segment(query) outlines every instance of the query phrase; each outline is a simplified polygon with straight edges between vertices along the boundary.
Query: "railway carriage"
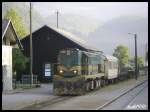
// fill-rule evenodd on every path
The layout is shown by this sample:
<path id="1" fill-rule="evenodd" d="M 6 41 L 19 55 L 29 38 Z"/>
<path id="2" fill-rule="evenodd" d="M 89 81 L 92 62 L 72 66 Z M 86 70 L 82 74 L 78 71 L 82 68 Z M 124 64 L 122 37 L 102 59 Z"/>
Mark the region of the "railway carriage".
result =
<path id="1" fill-rule="evenodd" d="M 89 51 L 91 52 L 83 51 L 82 51 L 78 49 L 72 48 L 68 48 L 60 51 L 58 57 L 57 71 L 55 75 L 53 77 L 53 84 L 54 82 L 53 90 L 55 91 L 53 91 L 55 95 L 69 95 L 67 94 L 76 95 L 81 95 L 91 90 L 100 88 L 105 82 L 107 80 L 113 79 L 117 77 L 117 59 L 111 60 L 107 57 L 103 55 L 103 53 L 95 51 Z M 113 65 L 110 69 L 109 67 L 110 61 Z M 115 66 L 114 68 L 112 67 Z"/>
<path id="2" fill-rule="evenodd" d="M 118 59 L 116 57 L 108 55 L 105 55 L 105 81 L 106 83 L 111 82 L 113 83 L 118 77 L 119 73 Z"/>

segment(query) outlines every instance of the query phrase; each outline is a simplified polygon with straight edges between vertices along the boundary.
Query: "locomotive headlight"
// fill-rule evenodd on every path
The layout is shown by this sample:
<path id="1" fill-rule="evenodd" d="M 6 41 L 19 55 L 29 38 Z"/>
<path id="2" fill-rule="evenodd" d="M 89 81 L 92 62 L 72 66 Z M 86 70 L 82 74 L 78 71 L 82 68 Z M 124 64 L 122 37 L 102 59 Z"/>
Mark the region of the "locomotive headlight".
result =
<path id="1" fill-rule="evenodd" d="M 63 70 L 60 70 L 59 73 L 62 74 L 63 72 Z"/>
<path id="2" fill-rule="evenodd" d="M 76 74 L 77 72 L 77 70 L 73 70 L 73 73 Z"/>

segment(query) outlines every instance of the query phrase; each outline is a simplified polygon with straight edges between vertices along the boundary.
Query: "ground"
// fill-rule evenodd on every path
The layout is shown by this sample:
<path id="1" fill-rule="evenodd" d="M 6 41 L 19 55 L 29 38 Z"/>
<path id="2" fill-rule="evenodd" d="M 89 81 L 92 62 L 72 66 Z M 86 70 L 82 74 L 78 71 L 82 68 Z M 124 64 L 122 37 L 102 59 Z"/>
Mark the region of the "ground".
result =
<path id="1" fill-rule="evenodd" d="M 107 86 L 98 90 L 94 91 L 82 96 L 75 96 L 66 100 L 58 102 L 53 104 L 41 106 L 37 109 L 45 110 L 86 110 L 91 110 L 96 109 L 105 103 L 111 100 L 118 95 L 133 87 L 139 83 L 140 82 L 146 79 L 146 78 L 144 75 L 137 80 L 133 79 L 124 81 L 119 83 Z M 54 99 L 60 96 L 54 96 L 52 93 L 52 89 L 53 85 L 51 84 L 42 84 L 42 87 L 40 88 L 33 89 L 24 91 L 20 93 L 8 94 L 3 94 L 2 97 L 2 108 L 3 110 L 8 109 L 20 109 L 25 106 L 41 102 L 49 101 L 50 102 Z M 134 100 L 135 101 L 131 102 L 131 105 L 135 102 L 141 103 L 148 104 L 148 97 L 147 92 L 144 88 L 144 91 L 139 94 L 138 99 L 134 99 Z M 36 109 L 38 108 L 37 107 L 33 105 L 34 106 L 30 109 Z M 146 97 L 141 97 L 142 95 L 142 94 Z M 24 108 L 27 109 L 28 109 L 28 107 Z"/>
<path id="2" fill-rule="evenodd" d="M 125 109 L 135 109 L 137 108 L 138 109 L 138 107 L 134 108 L 132 107 L 135 106 L 140 105 L 140 108 L 139 109 L 145 109 L 143 110 L 148 109 L 148 85 L 145 89 L 144 87 L 144 90 L 133 99 L 128 105 L 128 107 L 127 105 Z M 129 107 L 130 107 L 131 108 L 129 108 Z"/>
<path id="3" fill-rule="evenodd" d="M 30 105 L 34 103 L 43 101 L 52 99 L 53 98 L 58 97 L 53 95 L 52 94 L 52 84 L 43 84 L 42 83 L 41 88 L 33 88 L 28 90 L 20 91 L 16 93 L 10 94 L 2 94 L 2 109 L 19 109 L 25 106 Z"/>

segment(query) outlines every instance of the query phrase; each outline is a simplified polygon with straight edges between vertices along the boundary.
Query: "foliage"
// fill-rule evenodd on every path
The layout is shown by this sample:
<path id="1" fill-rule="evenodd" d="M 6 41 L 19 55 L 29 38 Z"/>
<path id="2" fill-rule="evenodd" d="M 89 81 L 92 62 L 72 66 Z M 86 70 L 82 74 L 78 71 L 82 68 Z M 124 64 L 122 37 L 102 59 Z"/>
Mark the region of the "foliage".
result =
<path id="1" fill-rule="evenodd" d="M 128 47 L 122 45 L 118 45 L 114 51 L 113 56 L 117 57 L 119 61 L 119 64 L 121 70 L 127 63 L 128 65 L 129 57 Z"/>
<path id="2" fill-rule="evenodd" d="M 12 61 L 13 65 L 13 70 L 18 74 L 16 75 L 21 75 L 19 73 L 24 70 L 26 69 L 26 63 L 29 61 L 27 57 L 25 57 L 21 51 L 19 51 L 21 50 L 17 48 L 13 48 L 12 53 L 12 57 L 13 63 Z"/>
<path id="3" fill-rule="evenodd" d="M 4 19 L 10 19 L 18 36 L 19 38 L 23 38 L 27 33 L 26 28 L 25 30 L 25 25 L 23 23 L 22 17 L 18 15 L 17 11 L 15 9 L 11 8 L 12 9 L 7 10 L 6 15 L 5 14 Z"/>
<path id="4" fill-rule="evenodd" d="M 146 53 L 146 61 L 148 61 L 148 50 Z"/>
<path id="5" fill-rule="evenodd" d="M 137 57 L 137 63 L 139 68 L 142 68 L 144 65 L 144 61 L 142 57 Z M 133 63 L 135 62 L 135 58 L 131 58 L 129 61 Z M 134 66 L 134 65 L 133 64 L 133 66 Z"/>

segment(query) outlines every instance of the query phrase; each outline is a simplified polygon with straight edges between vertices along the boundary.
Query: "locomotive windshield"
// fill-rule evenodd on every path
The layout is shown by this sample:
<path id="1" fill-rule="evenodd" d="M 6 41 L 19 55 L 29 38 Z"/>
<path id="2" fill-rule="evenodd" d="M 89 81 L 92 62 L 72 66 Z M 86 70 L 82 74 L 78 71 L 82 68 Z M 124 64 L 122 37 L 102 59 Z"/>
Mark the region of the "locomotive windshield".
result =
<path id="1" fill-rule="evenodd" d="M 64 66 L 67 67 L 77 66 L 78 64 L 78 52 L 74 50 L 62 50 L 61 52 L 60 50 L 59 59 L 59 63 Z"/>

